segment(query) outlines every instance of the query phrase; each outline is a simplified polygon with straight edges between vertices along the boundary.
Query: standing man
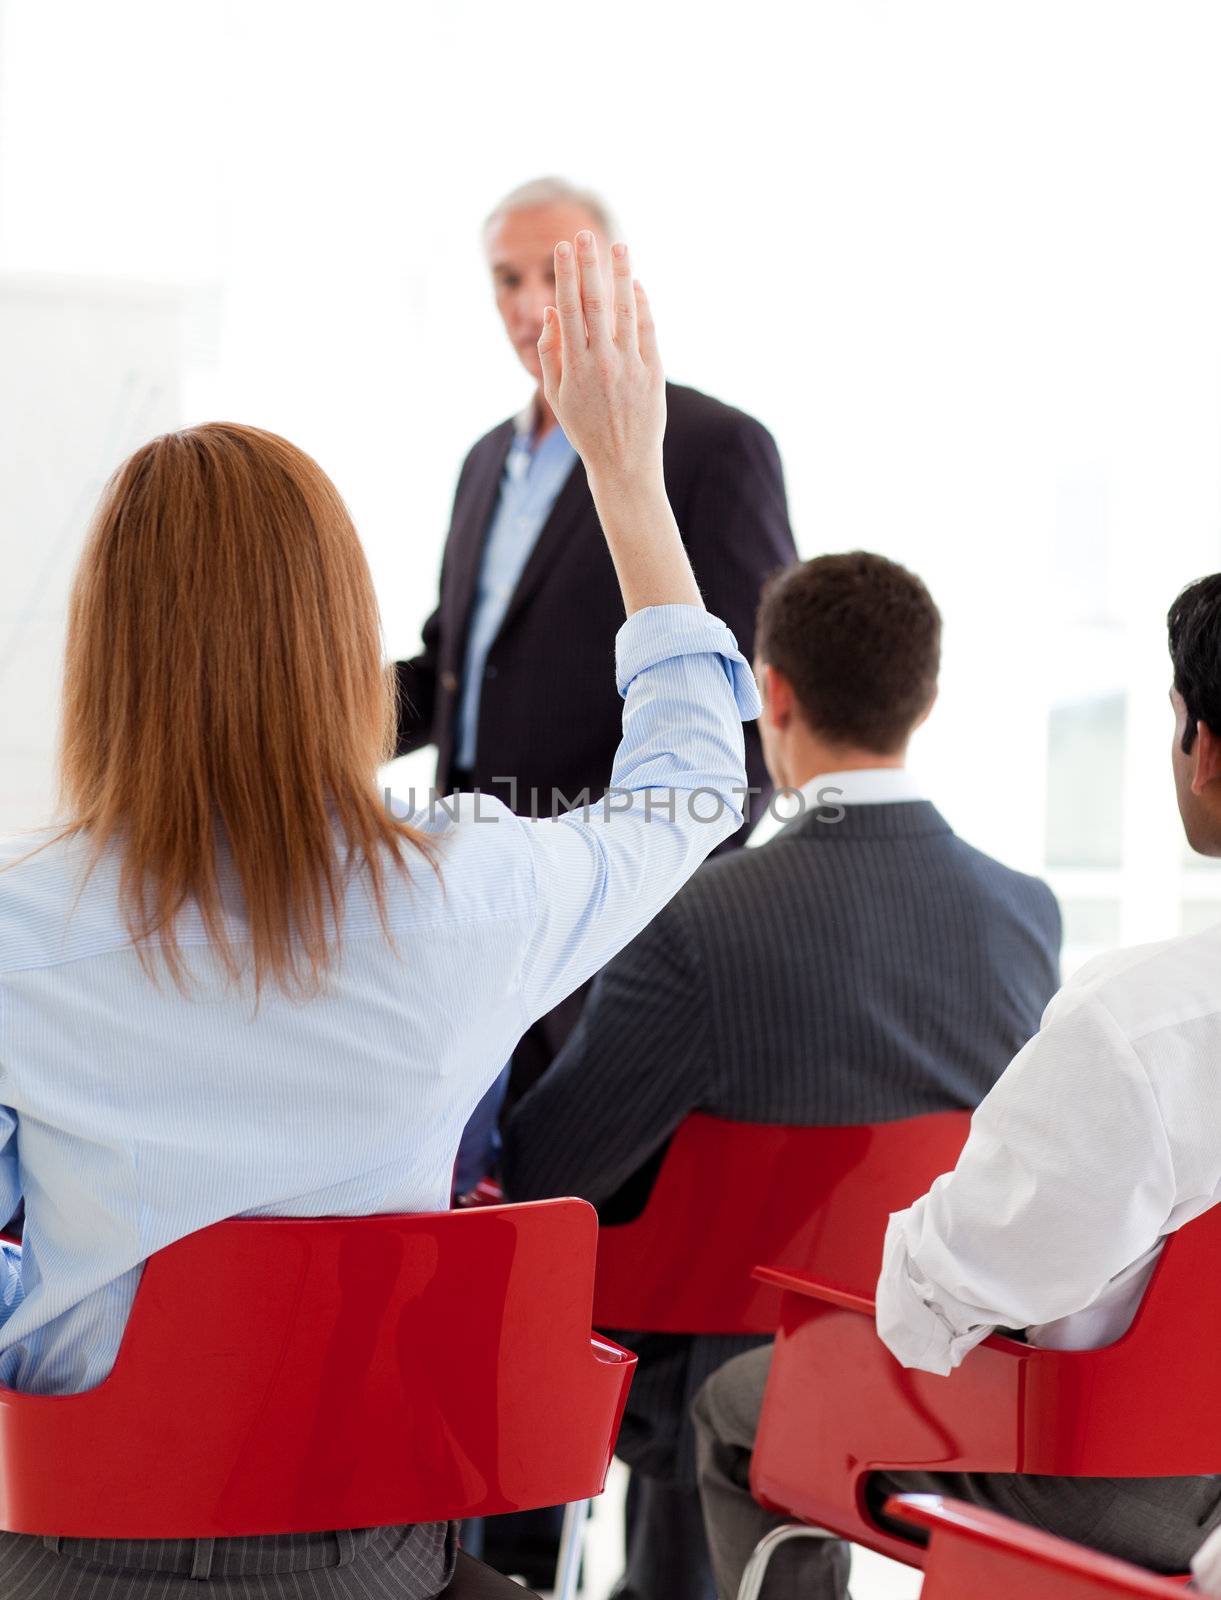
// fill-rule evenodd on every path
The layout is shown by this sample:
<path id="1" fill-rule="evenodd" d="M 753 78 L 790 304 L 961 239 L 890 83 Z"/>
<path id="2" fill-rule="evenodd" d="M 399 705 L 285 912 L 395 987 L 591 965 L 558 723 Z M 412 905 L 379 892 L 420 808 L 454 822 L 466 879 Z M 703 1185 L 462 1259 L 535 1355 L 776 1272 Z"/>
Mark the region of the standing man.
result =
<path id="1" fill-rule="evenodd" d="M 438 746 L 437 789 L 489 791 L 521 814 L 553 814 L 587 790 L 595 799 L 608 787 L 623 711 L 607 669 L 623 606 L 583 469 L 544 398 L 537 349 L 544 308 L 554 302 L 553 250 L 556 240 L 590 228 L 607 260 L 613 227 L 600 199 L 555 178 L 526 183 L 502 200 L 485 223 L 484 240 L 498 309 L 515 352 L 535 385 L 532 399 L 518 416 L 501 423 L 474 445 L 461 469 L 441 571 L 439 603 L 424 627 L 421 653 L 398 664 L 399 756 L 431 742 Z M 666 487 L 708 608 L 727 622 L 746 656 L 752 651 L 754 609 L 763 580 L 795 557 L 780 462 L 772 437 L 755 419 L 689 388 L 668 384 L 664 466 Z M 580 994 L 534 1026 L 514 1057 L 513 1092 L 518 1095 L 541 1074 L 577 1020 Z M 745 728 L 748 780 L 764 791 L 747 810 L 748 822 L 766 806 L 768 784 L 756 728 Z"/>

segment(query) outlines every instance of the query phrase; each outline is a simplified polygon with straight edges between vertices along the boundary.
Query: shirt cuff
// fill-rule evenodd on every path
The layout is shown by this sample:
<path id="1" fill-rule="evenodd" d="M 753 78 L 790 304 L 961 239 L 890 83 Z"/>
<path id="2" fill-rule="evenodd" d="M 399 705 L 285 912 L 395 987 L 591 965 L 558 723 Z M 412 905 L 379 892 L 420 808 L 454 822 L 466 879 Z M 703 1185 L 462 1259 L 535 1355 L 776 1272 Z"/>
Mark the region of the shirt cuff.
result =
<path id="1" fill-rule="evenodd" d="M 961 1332 L 951 1323 L 936 1300 L 936 1290 L 919 1274 L 908 1252 L 904 1226 L 911 1210 L 890 1215 L 884 1241 L 882 1266 L 876 1294 L 876 1328 L 881 1339 L 901 1365 L 947 1376 L 961 1363 L 965 1356 L 994 1330 L 991 1326 L 975 1324 Z"/>
<path id="2" fill-rule="evenodd" d="M 762 706 L 750 665 L 738 650 L 735 636 L 723 622 L 702 608 L 683 604 L 670 604 L 643 608 L 627 619 L 616 634 L 616 679 L 620 695 L 625 697 L 632 680 L 642 672 L 665 661 L 687 655 L 714 654 L 719 656 L 742 720 L 753 720 L 761 714 Z"/>

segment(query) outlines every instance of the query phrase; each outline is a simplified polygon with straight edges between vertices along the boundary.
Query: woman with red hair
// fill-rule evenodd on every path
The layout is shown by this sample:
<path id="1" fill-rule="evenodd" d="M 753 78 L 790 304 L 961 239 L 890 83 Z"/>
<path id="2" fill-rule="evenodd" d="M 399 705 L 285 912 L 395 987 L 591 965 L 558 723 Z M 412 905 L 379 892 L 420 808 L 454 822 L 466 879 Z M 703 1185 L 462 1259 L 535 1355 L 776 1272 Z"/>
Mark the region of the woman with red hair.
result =
<path id="1" fill-rule="evenodd" d="M 137 450 L 106 489 L 72 593 L 64 689 L 62 824 L 45 839 L 11 848 L 0 886 L 0 1205 L 26 1204 L 24 1249 L 6 1251 L 0 1310 L 0 1382 L 24 1391 L 67 1394 L 98 1384 L 113 1365 L 144 1259 L 177 1238 L 232 1215 L 345 1215 L 444 1209 L 461 1128 L 525 1029 L 631 939 L 740 819 L 744 775 L 741 718 L 758 714 L 753 680 L 727 629 L 704 612 L 662 484 L 664 382 L 650 318 L 622 245 L 612 250 L 608 298 L 590 233 L 556 246 L 556 299 L 539 342 L 548 398 L 584 461 L 627 611 L 613 663 L 624 702 L 624 730 L 608 803 L 535 823 L 484 797 L 446 812 L 400 817 L 378 797 L 376 774 L 391 745 L 395 715 L 369 572 L 345 506 L 320 468 L 280 437 L 222 423 L 166 435 Z M 0 1534 L 0 1590 L 8 1597 L 149 1595 L 433 1597 L 446 1585 L 455 1559 L 450 1528 L 420 1526 L 219 1541 L 73 1541 Z"/>

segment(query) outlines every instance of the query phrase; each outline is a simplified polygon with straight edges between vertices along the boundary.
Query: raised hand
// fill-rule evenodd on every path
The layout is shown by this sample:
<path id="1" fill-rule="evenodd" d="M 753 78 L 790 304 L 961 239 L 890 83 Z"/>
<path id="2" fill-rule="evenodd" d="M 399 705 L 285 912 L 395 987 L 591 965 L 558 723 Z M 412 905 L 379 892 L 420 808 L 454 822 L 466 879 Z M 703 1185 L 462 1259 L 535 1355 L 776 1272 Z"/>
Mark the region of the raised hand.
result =
<path id="1" fill-rule="evenodd" d="M 633 281 L 627 246 L 617 243 L 611 249 L 611 301 L 608 308 L 594 234 L 582 230 L 572 244 L 562 240 L 555 248 L 556 308 L 547 308 L 538 347 L 546 398 L 571 444 L 581 455 L 591 480 L 660 481 L 665 416 L 664 378 L 649 307 L 642 287 Z"/>

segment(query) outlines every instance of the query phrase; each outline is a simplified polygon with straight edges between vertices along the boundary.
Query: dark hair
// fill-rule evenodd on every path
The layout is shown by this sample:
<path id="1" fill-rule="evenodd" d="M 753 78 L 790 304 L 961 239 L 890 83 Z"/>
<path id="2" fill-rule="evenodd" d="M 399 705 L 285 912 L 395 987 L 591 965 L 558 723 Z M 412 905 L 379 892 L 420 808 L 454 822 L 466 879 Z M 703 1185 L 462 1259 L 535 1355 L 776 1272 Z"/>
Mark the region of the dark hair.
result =
<path id="1" fill-rule="evenodd" d="M 935 692 L 939 665 L 941 618 L 923 582 L 906 568 L 879 555 L 858 551 L 818 557 L 789 567 L 767 582 L 760 600 L 755 647 L 760 660 L 781 672 L 790 682 L 810 729 L 833 741 L 888 755 L 900 750 Z"/>
<path id="2" fill-rule="evenodd" d="M 1183 752 L 1191 752 L 1199 722 L 1204 721 L 1214 732 L 1221 732 L 1221 573 L 1198 579 L 1182 591 L 1170 607 L 1167 619 L 1174 688 L 1186 703 L 1187 719 L 1182 744 Z"/>

